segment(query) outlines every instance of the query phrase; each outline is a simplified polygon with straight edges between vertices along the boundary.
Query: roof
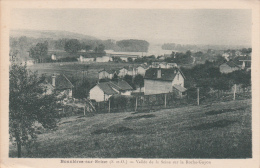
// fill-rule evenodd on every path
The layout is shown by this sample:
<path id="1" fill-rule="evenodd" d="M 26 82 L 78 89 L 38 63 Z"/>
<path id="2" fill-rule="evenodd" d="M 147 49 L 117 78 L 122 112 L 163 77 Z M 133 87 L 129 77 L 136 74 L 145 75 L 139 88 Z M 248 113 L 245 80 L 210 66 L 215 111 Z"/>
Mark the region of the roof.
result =
<path id="1" fill-rule="evenodd" d="M 184 78 L 185 78 L 185 77 L 181 71 L 180 69 L 175 67 L 176 68 L 167 69 L 159 68 L 151 68 L 146 71 L 144 79 L 162 80 L 167 81 L 172 81 L 175 77 L 178 72 L 180 72 Z M 161 78 L 157 78 L 157 71 L 160 69 L 161 71 Z"/>
<path id="2" fill-rule="evenodd" d="M 238 64 L 237 66 L 233 61 L 229 61 L 224 64 L 226 64 L 231 67 L 238 67 L 239 68 Z"/>
<path id="3" fill-rule="evenodd" d="M 121 89 L 119 90 L 121 91 L 129 90 L 133 90 L 133 89 L 127 82 L 123 80 L 119 80 L 118 82 L 114 81 L 111 81 L 111 83 L 112 83 Z"/>
<path id="4" fill-rule="evenodd" d="M 111 95 L 116 94 L 118 93 L 114 90 L 112 88 L 109 84 L 109 82 L 103 82 L 96 85 L 106 94 Z"/>
<path id="5" fill-rule="evenodd" d="M 113 74 L 117 71 L 109 69 L 107 70 L 108 69 L 105 69 L 98 71 L 101 72 L 105 71 L 110 74 Z"/>
<path id="6" fill-rule="evenodd" d="M 117 91 L 122 91 L 133 90 L 133 89 L 127 82 L 123 80 L 119 80 L 118 82 L 115 81 L 103 82 L 96 85 L 106 94 L 111 95 L 117 94 Z"/>
<path id="7" fill-rule="evenodd" d="M 63 74 L 61 75 L 54 75 L 56 76 L 55 79 L 55 89 L 60 90 L 69 89 L 75 86 L 73 86 L 73 85 L 67 77 Z M 47 82 L 51 84 L 52 82 L 52 77 L 50 77 L 47 79 L 49 81 Z"/>
<path id="8" fill-rule="evenodd" d="M 186 92 L 184 91 L 188 90 L 180 85 L 175 85 L 177 84 L 173 85 L 174 88 L 181 92 Z"/>

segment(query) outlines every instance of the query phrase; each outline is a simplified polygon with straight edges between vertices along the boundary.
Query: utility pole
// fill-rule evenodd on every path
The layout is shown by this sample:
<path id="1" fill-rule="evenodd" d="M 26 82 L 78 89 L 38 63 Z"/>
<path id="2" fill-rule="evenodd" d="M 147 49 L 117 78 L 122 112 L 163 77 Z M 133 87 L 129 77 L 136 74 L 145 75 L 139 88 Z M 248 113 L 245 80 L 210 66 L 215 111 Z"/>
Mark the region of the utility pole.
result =
<path id="1" fill-rule="evenodd" d="M 110 112 L 110 98 L 109 100 L 109 114 Z"/>
<path id="2" fill-rule="evenodd" d="M 165 109 L 167 105 L 167 94 L 165 92 Z"/>
<path id="3" fill-rule="evenodd" d="M 199 88 L 197 88 L 197 101 L 198 107 L 200 103 L 199 96 Z"/>
<path id="4" fill-rule="evenodd" d="M 233 100 L 236 100 L 236 84 L 234 84 L 234 95 Z"/>
<path id="5" fill-rule="evenodd" d="M 136 102 L 135 107 L 135 111 L 137 111 L 137 107 L 138 103 L 137 98 L 136 96 Z"/>

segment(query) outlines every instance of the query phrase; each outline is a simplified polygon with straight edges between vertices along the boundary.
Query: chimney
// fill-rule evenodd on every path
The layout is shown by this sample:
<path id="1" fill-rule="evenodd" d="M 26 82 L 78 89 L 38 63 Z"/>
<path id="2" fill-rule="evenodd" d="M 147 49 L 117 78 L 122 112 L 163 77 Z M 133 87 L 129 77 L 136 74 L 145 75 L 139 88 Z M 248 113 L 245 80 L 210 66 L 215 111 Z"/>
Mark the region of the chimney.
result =
<path id="1" fill-rule="evenodd" d="M 161 78 L 161 68 L 158 68 L 157 71 L 157 78 Z"/>
<path id="2" fill-rule="evenodd" d="M 55 81 L 56 77 L 53 73 L 52 80 L 52 86 L 55 87 Z"/>

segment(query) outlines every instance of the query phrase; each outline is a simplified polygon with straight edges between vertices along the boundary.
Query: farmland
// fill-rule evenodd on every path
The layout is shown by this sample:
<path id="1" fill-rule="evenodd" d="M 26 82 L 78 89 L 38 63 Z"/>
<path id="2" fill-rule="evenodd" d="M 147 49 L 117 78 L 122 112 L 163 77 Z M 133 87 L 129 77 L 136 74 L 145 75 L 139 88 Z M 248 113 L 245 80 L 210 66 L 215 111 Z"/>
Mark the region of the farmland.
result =
<path id="1" fill-rule="evenodd" d="M 45 74 L 50 75 L 54 73 L 64 74 L 68 76 L 73 76 L 82 77 L 83 73 L 81 72 L 84 71 L 85 78 L 90 79 L 94 79 L 94 80 L 98 78 L 98 71 L 99 71 L 105 68 L 106 69 L 114 69 L 116 70 L 121 68 L 125 66 L 134 65 L 134 64 L 128 63 L 119 63 L 113 62 L 95 63 L 97 62 L 89 63 L 88 63 L 68 62 L 64 62 L 60 63 L 45 63 L 35 64 L 32 66 L 30 66 L 27 68 L 33 71 L 38 71 L 39 74 Z M 135 64 L 135 65 L 139 65 L 137 64 Z"/>
<path id="2" fill-rule="evenodd" d="M 251 99 L 243 100 L 221 102 L 217 102 L 210 105 L 193 106 L 191 105 L 184 107 L 159 110 L 151 112 L 145 112 L 104 113 L 100 113 L 84 116 L 75 116 L 64 118 L 59 122 L 57 130 L 50 131 L 44 130 L 39 130 L 37 145 L 28 152 L 23 148 L 23 157 L 44 158 L 116 158 L 120 157 L 125 158 L 218 158 L 252 158 L 251 113 Z M 16 157 L 16 150 L 15 146 L 10 146 L 9 157 Z"/>

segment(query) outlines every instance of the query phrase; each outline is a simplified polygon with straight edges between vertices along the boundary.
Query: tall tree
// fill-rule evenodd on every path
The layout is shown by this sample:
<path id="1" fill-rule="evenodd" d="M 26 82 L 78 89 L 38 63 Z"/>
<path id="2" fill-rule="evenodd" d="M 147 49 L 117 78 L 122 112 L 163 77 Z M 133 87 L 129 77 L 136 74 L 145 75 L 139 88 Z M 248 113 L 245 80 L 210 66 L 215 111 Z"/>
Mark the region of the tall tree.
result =
<path id="1" fill-rule="evenodd" d="M 138 74 L 139 75 L 135 76 L 134 80 L 134 84 L 140 88 L 140 93 L 141 91 L 141 89 L 144 85 L 144 79 L 142 75 Z"/>
<path id="2" fill-rule="evenodd" d="M 71 40 L 67 40 L 65 43 L 65 45 L 64 49 L 66 52 L 73 53 L 77 53 L 81 48 L 81 42 L 80 44 L 79 40 L 75 39 L 69 39 Z"/>
<path id="3" fill-rule="evenodd" d="M 36 43 L 38 44 L 34 47 L 30 48 L 30 57 L 37 59 L 43 58 L 43 57 L 47 56 L 48 50 L 48 42 L 46 41 L 43 43 Z"/>
<path id="4" fill-rule="evenodd" d="M 17 145 L 17 156 L 20 157 L 22 156 L 22 146 L 26 146 L 36 141 L 37 137 L 35 127 L 35 123 L 40 123 L 43 127 L 48 129 L 55 128 L 59 117 L 57 113 L 55 113 L 57 107 L 58 107 L 56 98 L 55 94 L 44 94 L 44 89 L 41 84 L 44 79 L 43 76 L 39 78 L 37 74 L 27 70 L 26 65 L 24 66 L 18 65 L 13 63 L 10 65 L 9 78 L 10 85 L 9 96 L 9 129 L 10 141 Z"/>

